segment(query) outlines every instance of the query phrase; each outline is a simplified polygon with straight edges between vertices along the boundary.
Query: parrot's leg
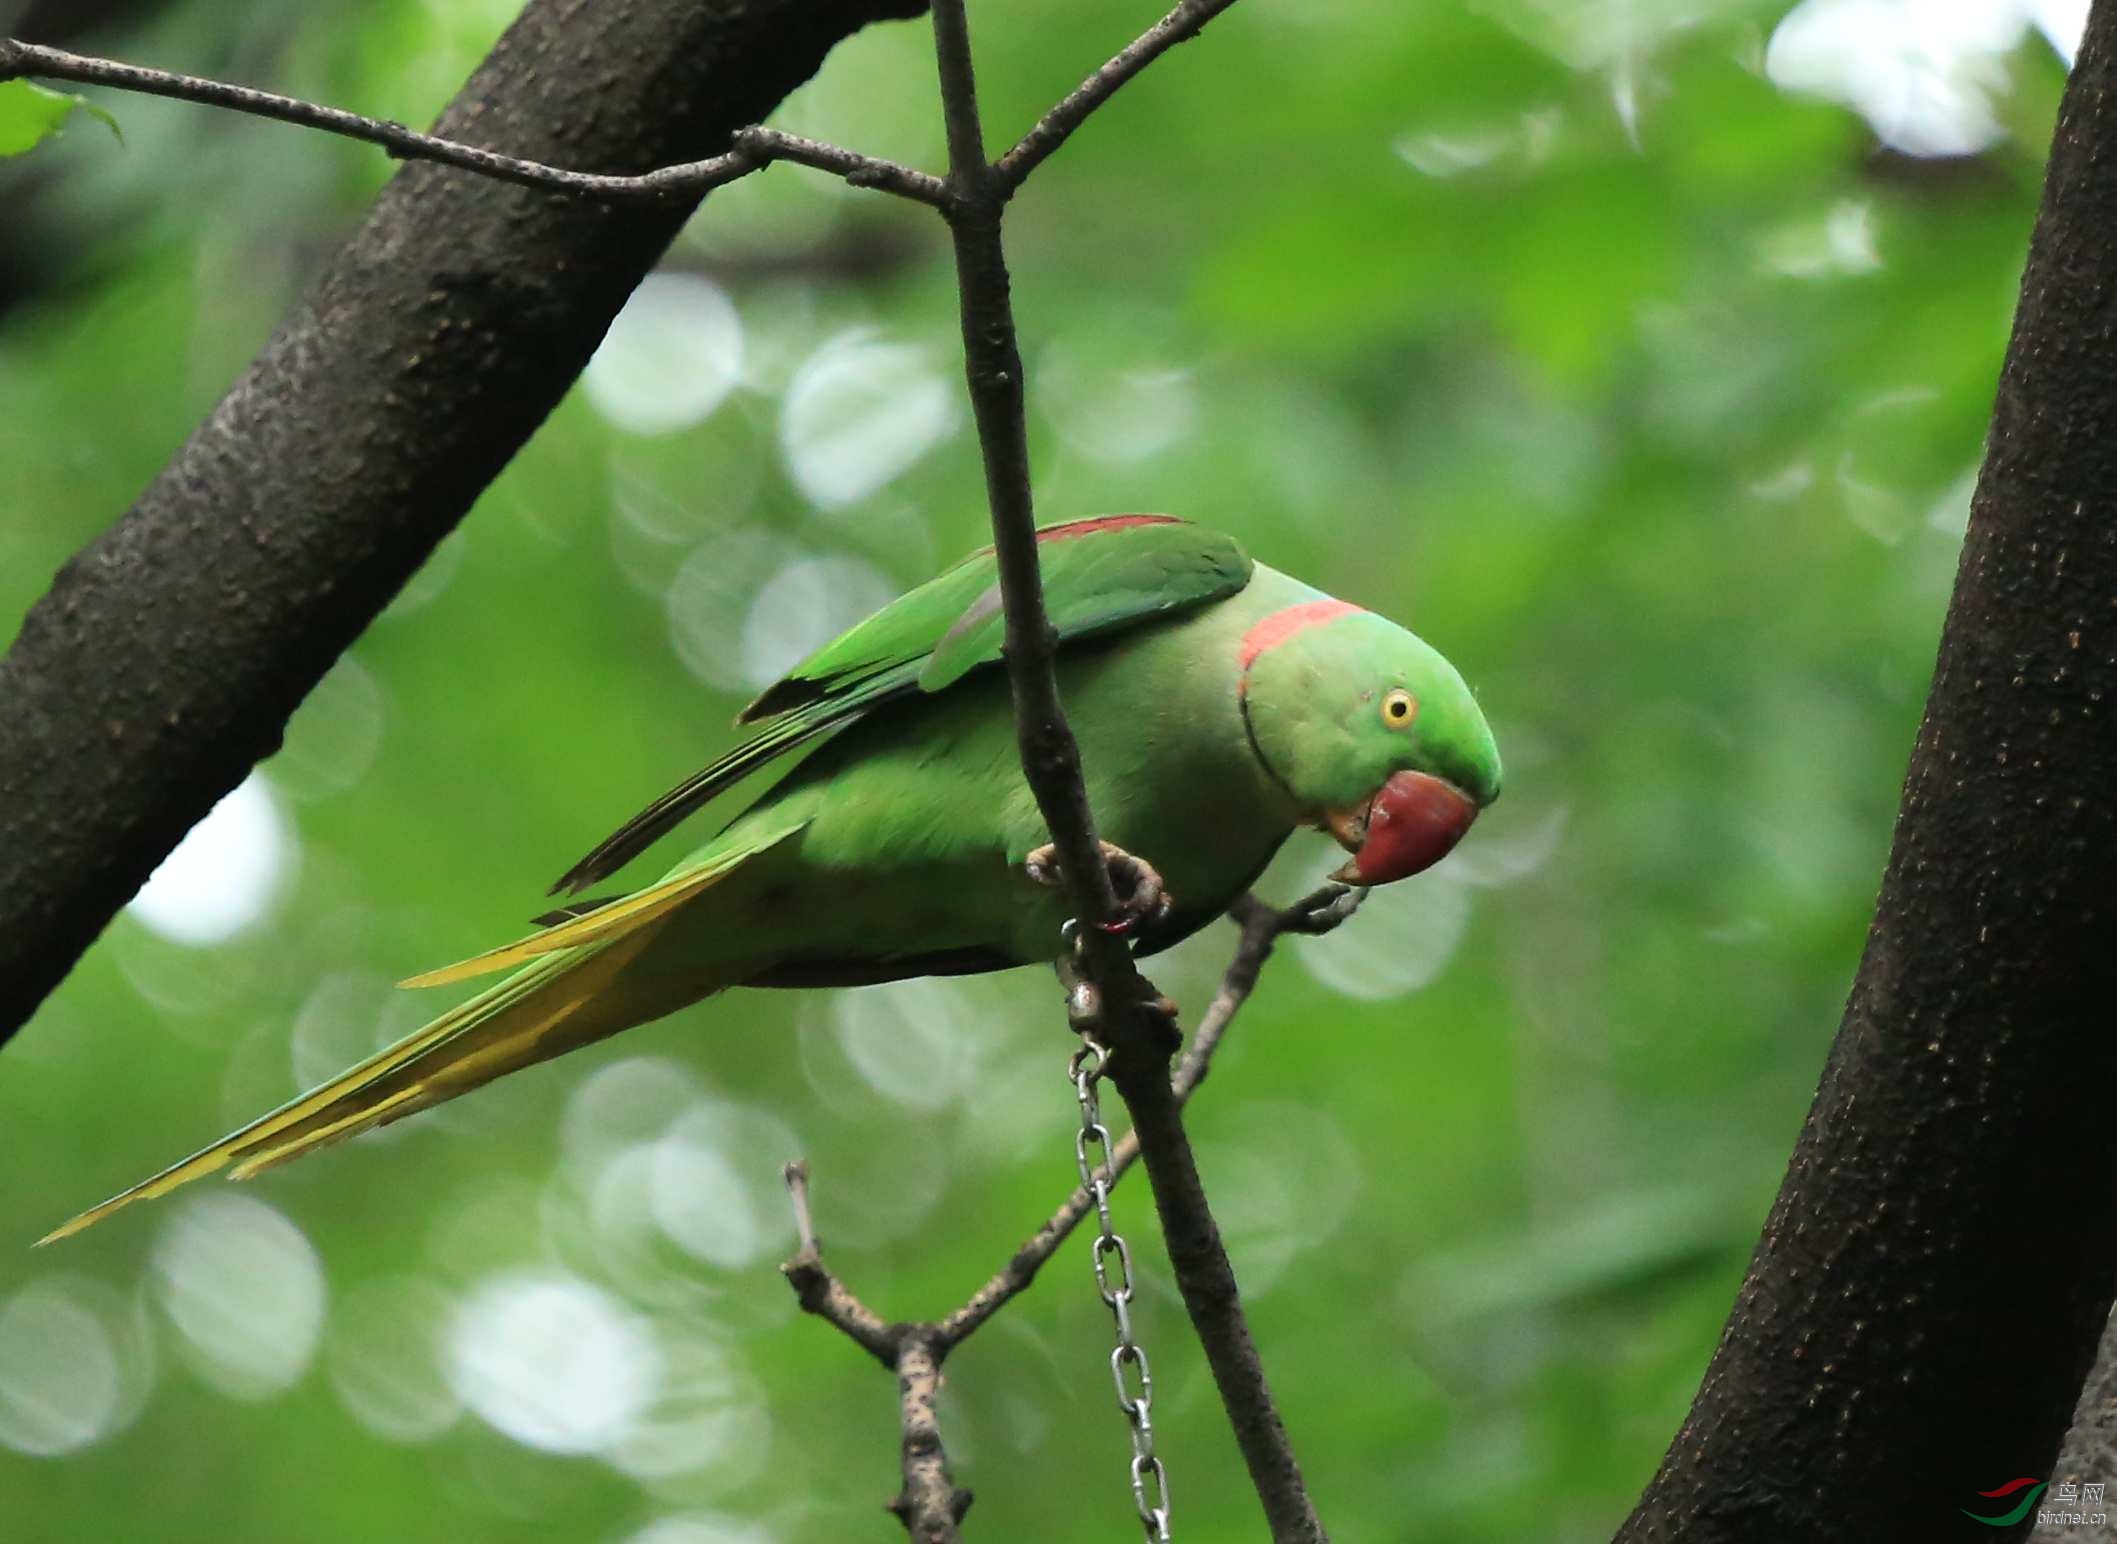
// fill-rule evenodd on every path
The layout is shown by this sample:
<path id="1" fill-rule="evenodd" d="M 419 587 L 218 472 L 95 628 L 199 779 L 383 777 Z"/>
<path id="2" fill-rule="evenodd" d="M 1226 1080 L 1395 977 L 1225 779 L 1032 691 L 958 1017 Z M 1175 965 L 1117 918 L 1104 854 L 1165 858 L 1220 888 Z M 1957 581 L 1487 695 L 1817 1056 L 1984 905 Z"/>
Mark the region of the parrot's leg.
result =
<path id="1" fill-rule="evenodd" d="M 1100 845 L 1118 900 L 1120 914 L 1117 921 L 1106 925 L 1107 930 L 1124 936 L 1155 925 L 1167 918 L 1175 903 L 1157 870 L 1146 861 L 1105 840 Z M 1055 843 L 1048 843 L 1027 854 L 1023 868 L 1034 882 L 1055 888 L 1062 882 Z"/>

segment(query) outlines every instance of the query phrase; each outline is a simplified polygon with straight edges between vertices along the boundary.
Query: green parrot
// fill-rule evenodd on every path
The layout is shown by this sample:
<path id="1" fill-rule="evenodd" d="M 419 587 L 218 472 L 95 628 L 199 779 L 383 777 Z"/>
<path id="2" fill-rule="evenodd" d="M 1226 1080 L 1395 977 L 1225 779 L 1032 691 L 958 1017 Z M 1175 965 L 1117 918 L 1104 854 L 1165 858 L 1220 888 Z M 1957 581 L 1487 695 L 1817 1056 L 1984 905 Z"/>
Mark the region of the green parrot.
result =
<path id="1" fill-rule="evenodd" d="M 56 1229 L 43 1243 L 78 1231 L 121 1207 L 222 1169 L 238 1180 L 736 986 L 832 986 L 994 970 L 1059 957 L 1066 913 L 1039 810 L 1020 771 L 1008 680 L 1000 667 L 1004 617 L 989 547 L 891 603 L 794 668 L 739 715 L 757 733 L 647 807 L 569 871 L 553 889 L 574 893 L 619 869 L 702 805 L 778 757 L 822 741 L 796 768 L 656 883 L 620 897 L 565 906 L 525 939 L 405 983 L 435 985 L 512 968 L 504 979 L 348 1071 Z M 1399 626 L 1251 560 L 1233 539 L 1170 515 L 1126 513 L 1041 528 L 1037 535 L 1063 699 L 1081 747 L 1087 790 L 1124 891 L 1138 954 L 1163 949 L 1209 923 L 1251 885 L 1295 827 L 1323 828 L 1352 853 L 1337 878 L 1369 886 L 1413 875 L 1444 857 L 1501 789 L 1500 761 L 1490 729 L 1460 675 L 1437 651 Z"/>

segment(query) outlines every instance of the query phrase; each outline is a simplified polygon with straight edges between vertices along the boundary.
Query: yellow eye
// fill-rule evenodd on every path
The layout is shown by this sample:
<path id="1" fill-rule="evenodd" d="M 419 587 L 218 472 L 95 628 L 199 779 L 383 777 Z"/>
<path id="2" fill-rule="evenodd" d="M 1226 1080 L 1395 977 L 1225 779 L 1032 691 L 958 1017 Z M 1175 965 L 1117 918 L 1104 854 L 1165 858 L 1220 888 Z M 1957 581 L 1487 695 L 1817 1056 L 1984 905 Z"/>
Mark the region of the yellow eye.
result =
<path id="1" fill-rule="evenodd" d="M 1391 691 L 1384 698 L 1381 705 L 1382 718 L 1386 725 L 1393 729 L 1404 729 L 1409 727 L 1416 715 L 1417 705 L 1415 698 L 1406 690 L 1400 688 Z"/>

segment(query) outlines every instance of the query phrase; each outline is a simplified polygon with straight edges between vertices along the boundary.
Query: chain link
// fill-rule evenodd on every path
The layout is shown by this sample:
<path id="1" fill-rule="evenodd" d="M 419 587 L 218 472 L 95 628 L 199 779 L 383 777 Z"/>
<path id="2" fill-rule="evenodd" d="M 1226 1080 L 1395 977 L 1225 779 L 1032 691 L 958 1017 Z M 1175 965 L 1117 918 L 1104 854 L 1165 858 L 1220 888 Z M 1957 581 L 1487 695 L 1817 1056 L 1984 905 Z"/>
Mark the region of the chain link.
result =
<path id="1" fill-rule="evenodd" d="M 1093 1244 L 1093 1271 L 1100 1294 L 1112 1311 L 1117 1343 L 1109 1359 L 1118 1403 L 1129 1423 L 1132 1454 L 1129 1469 L 1131 1488 L 1146 1538 L 1156 1544 L 1170 1540 L 1169 1499 L 1165 1469 L 1155 1453 L 1151 1417 L 1152 1378 L 1147 1355 L 1134 1337 L 1129 1308 L 1134 1294 L 1130 1249 L 1114 1229 L 1109 1197 L 1116 1180 L 1111 1134 L 1101 1122 L 1097 1086 L 1111 1053 L 1093 1038 L 1084 1037 L 1083 1046 L 1069 1058 L 1068 1072 L 1082 1116 L 1074 1147 L 1081 1184 L 1094 1200 L 1100 1231 Z"/>

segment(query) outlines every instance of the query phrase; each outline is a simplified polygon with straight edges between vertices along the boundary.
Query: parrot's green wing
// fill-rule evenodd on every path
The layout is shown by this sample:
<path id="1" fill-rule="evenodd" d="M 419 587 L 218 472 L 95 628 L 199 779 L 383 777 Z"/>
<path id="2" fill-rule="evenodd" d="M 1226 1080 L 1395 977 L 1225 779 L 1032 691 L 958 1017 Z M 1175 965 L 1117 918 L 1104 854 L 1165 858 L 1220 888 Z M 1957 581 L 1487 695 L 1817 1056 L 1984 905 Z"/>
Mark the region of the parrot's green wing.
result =
<path id="1" fill-rule="evenodd" d="M 1040 565 L 1049 617 L 1062 641 L 1093 635 L 1236 593 L 1248 583 L 1253 563 L 1233 538 L 1168 515 L 1117 515 L 1044 527 L 1038 533 Z M 987 546 L 889 604 L 798 665 L 743 710 L 738 722 L 766 721 L 853 693 L 879 672 L 895 677 L 907 667 L 922 690 L 939 691 L 979 665 L 999 662 L 1003 621 L 995 555 Z"/>
<path id="2" fill-rule="evenodd" d="M 846 725 L 888 700 L 916 691 L 938 692 L 978 668 L 999 662 L 1004 625 L 994 554 L 987 547 L 895 600 L 805 660 L 743 710 L 737 722 L 762 724 L 760 732 L 672 789 L 621 827 L 560 878 L 553 891 L 576 892 L 620 868 L 708 801 L 787 752 Z M 1119 629 L 1226 597 L 1248 585 L 1253 563 L 1234 539 L 1170 515 L 1102 516 L 1043 528 L 1037 533 L 1047 609 L 1061 643 Z"/>

